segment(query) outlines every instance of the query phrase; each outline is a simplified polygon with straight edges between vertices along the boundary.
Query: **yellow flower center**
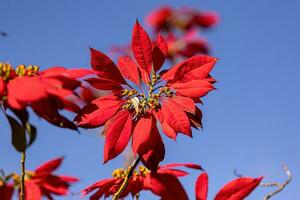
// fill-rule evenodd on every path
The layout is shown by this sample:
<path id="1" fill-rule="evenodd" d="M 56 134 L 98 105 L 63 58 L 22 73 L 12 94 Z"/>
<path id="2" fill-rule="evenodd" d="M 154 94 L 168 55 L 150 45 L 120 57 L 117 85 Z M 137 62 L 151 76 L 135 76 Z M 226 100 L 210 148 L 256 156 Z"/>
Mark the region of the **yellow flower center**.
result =
<path id="1" fill-rule="evenodd" d="M 4 79 L 2 80 L 7 80 L 16 76 L 33 76 L 37 74 L 39 70 L 39 68 L 38 66 L 30 65 L 26 67 L 25 65 L 18 65 L 15 70 L 10 64 L 6 63 L 0 63 L 0 78 Z"/>
<path id="2" fill-rule="evenodd" d="M 112 176 L 116 179 L 123 179 L 127 176 L 129 172 L 131 167 L 126 168 L 128 169 L 119 168 L 114 170 L 112 174 Z M 149 172 L 150 174 L 150 170 L 145 167 L 141 165 L 140 167 L 139 165 L 139 169 L 138 171 L 134 170 L 133 174 L 136 178 L 138 176 L 142 176 L 145 177 Z"/>

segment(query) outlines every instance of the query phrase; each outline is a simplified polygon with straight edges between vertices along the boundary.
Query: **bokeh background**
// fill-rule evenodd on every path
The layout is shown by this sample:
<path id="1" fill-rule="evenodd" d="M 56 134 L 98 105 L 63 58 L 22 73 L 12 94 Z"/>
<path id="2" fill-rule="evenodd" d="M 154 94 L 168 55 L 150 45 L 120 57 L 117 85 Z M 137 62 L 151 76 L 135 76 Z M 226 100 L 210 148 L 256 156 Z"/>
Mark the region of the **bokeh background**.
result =
<path id="1" fill-rule="evenodd" d="M 51 0 L 37 1 L 0 0 L 1 15 L 0 20 L 0 29 L 8 33 L 7 37 L 0 37 L 0 61 L 15 64 L 34 64 L 45 68 L 57 65 L 68 67 L 82 67 L 89 68 L 89 45 L 107 53 L 112 45 L 129 43 L 131 36 L 131 30 L 136 18 L 142 20 L 147 13 L 160 5 L 187 6 L 207 10 L 213 10 L 219 13 L 221 20 L 220 24 L 211 31 L 203 33 L 211 44 L 213 55 L 221 59 L 212 74 L 218 81 L 216 90 L 204 98 L 204 130 L 194 133 L 193 140 L 180 135 L 176 143 L 170 140 L 165 140 L 167 147 L 167 155 L 164 163 L 175 162 L 193 162 L 201 164 L 208 172 L 210 176 L 209 199 L 212 199 L 221 186 L 235 177 L 233 170 L 237 169 L 240 174 L 257 177 L 264 174 L 266 181 L 283 181 L 286 176 L 280 165 L 281 160 L 285 162 L 293 173 L 293 181 L 285 190 L 273 199 L 296 199 L 300 192 L 300 160 L 299 156 L 300 132 L 299 119 L 300 103 L 300 63 L 299 59 L 300 47 L 299 8 L 300 2 L 296 0 L 283 1 L 279 0 L 224 1 L 214 0 L 207 1 L 201 0 L 126 1 L 118 0 L 111 1 L 89 0 Z M 39 133 L 36 142 L 28 151 L 27 168 L 32 170 L 41 163 L 58 156 L 65 156 L 65 161 L 57 173 L 77 176 L 82 180 L 71 188 L 73 195 L 63 199 L 81 199 L 76 193 L 85 187 L 102 178 L 110 177 L 113 169 L 122 166 L 125 158 L 121 157 L 102 166 L 103 140 L 99 135 L 100 129 L 85 131 L 81 129 L 81 134 L 49 125 L 44 121 L 32 116 L 32 121 L 37 125 Z M 6 172 L 19 171 L 20 156 L 12 147 L 9 127 L 3 115 L 0 115 L 0 165 Z M 190 198 L 194 200 L 194 183 L 199 172 L 191 171 L 191 175 L 182 179 Z M 247 199 L 252 200 L 262 199 L 271 188 L 259 188 Z M 141 199 L 154 199 L 147 193 L 142 193 Z"/>

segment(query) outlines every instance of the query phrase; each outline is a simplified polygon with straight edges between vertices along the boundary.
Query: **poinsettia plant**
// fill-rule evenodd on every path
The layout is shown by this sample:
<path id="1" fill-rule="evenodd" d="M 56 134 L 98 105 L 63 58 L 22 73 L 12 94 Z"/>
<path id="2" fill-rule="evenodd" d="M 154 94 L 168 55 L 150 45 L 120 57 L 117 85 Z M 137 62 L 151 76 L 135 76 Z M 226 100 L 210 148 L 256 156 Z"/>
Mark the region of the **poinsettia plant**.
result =
<path id="1" fill-rule="evenodd" d="M 93 71 L 99 76 L 96 78 L 90 78 L 85 80 L 94 87 L 100 90 L 109 90 L 110 92 L 100 97 L 83 107 L 82 111 L 75 119 L 80 127 L 93 128 L 105 125 L 103 135 L 105 136 L 104 157 L 105 163 L 118 155 L 125 149 L 131 138 L 133 152 L 137 154 L 146 167 L 154 171 L 157 169 L 159 162 L 163 160 L 165 155 L 165 147 L 159 132 L 158 121 L 163 133 L 169 137 L 175 140 L 179 132 L 190 137 L 192 136 L 191 128 L 198 128 L 202 126 L 201 119 L 202 115 L 201 110 L 197 107 L 197 103 L 201 103 L 201 98 L 214 89 L 215 80 L 209 74 L 217 61 L 217 59 L 209 56 L 200 55 L 181 62 L 168 69 L 161 70 L 162 66 L 167 55 L 168 45 L 162 36 L 158 35 L 155 46 L 145 30 L 136 22 L 132 35 L 132 50 L 136 60 L 126 57 L 120 57 L 117 65 L 107 56 L 103 53 L 95 49 L 91 48 L 91 64 Z"/>

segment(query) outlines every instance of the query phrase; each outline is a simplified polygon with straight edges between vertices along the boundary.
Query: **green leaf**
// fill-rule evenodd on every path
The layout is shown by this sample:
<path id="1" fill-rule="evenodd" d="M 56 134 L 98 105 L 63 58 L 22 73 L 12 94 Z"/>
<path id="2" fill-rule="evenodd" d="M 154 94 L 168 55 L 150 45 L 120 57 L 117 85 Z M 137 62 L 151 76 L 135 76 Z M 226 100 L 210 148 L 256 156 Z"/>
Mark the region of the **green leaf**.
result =
<path id="1" fill-rule="evenodd" d="M 12 117 L 8 115 L 6 115 L 7 118 L 9 122 L 11 128 L 12 134 L 12 143 L 16 150 L 20 152 L 24 152 L 25 151 L 27 146 L 26 137 L 25 129 L 22 126 L 17 120 Z"/>
<path id="2" fill-rule="evenodd" d="M 26 125 L 26 129 L 29 136 L 29 144 L 28 142 L 27 147 L 31 146 L 32 144 L 35 140 L 37 135 L 37 131 L 36 127 L 31 124 L 27 122 Z"/>

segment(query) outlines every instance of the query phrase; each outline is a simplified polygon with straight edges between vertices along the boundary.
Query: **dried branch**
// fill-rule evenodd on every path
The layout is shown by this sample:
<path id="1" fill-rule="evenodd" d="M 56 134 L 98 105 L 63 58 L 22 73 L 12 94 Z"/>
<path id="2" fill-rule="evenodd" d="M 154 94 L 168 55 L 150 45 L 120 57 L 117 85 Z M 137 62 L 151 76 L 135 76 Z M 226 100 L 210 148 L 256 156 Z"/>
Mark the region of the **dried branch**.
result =
<path id="1" fill-rule="evenodd" d="M 276 187 L 278 188 L 274 191 L 269 193 L 265 196 L 263 200 L 268 200 L 274 196 L 279 193 L 283 190 L 284 190 L 286 186 L 290 183 L 292 179 L 292 175 L 286 164 L 282 163 L 282 166 L 284 170 L 287 175 L 287 180 L 283 183 L 276 182 L 264 183 L 259 184 L 264 187 Z"/>

